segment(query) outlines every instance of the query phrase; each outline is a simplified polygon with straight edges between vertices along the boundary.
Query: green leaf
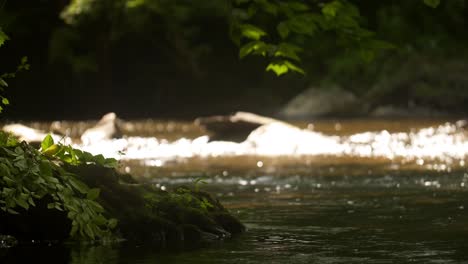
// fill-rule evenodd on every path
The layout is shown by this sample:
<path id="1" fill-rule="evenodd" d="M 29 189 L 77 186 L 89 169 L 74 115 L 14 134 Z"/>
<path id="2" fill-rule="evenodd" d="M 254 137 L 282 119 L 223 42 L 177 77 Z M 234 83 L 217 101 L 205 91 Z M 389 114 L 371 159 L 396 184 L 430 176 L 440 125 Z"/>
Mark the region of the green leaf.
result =
<path id="1" fill-rule="evenodd" d="M 103 166 L 107 168 L 117 168 L 118 166 L 118 161 L 116 159 L 112 158 L 107 158 L 104 163 Z"/>
<path id="2" fill-rule="evenodd" d="M 290 31 L 300 34 L 311 36 L 315 35 L 314 34 L 317 30 L 317 19 L 316 14 L 306 13 L 306 14 L 295 16 L 288 21 L 288 27 Z"/>
<path id="3" fill-rule="evenodd" d="M 289 61 L 285 60 L 287 61 L 284 61 L 285 65 L 291 70 L 302 74 L 305 74 L 304 70 L 301 68 L 297 66 Z"/>
<path id="4" fill-rule="evenodd" d="M 33 206 L 37 206 L 36 205 L 34 201 L 30 196 L 28 199 L 29 204 Z"/>
<path id="5" fill-rule="evenodd" d="M 4 97 L 2 99 L 2 103 L 5 105 L 9 105 L 10 104 L 8 99 Z"/>
<path id="6" fill-rule="evenodd" d="M 329 18 L 333 18 L 337 16 L 338 11 L 342 6 L 342 5 L 338 0 L 334 0 L 334 1 L 327 3 L 322 7 L 322 13 L 325 17 Z"/>
<path id="7" fill-rule="evenodd" d="M 103 207 L 98 203 L 94 201 L 90 200 L 88 201 L 87 202 L 88 206 L 97 213 L 103 213 L 105 211 Z"/>
<path id="8" fill-rule="evenodd" d="M 112 219 L 109 219 L 108 224 L 109 229 L 113 229 L 117 226 L 118 222 L 118 220 L 114 218 L 110 218 Z"/>
<path id="9" fill-rule="evenodd" d="M 2 78 L 0 78 L 0 85 L 6 87 L 8 87 L 8 83 Z"/>
<path id="10" fill-rule="evenodd" d="M 424 4 L 425 4 L 430 7 L 434 8 L 438 7 L 439 3 L 440 5 L 440 0 L 423 0 Z"/>
<path id="11" fill-rule="evenodd" d="M 282 75 L 290 71 L 290 70 L 293 71 L 303 74 L 305 74 L 304 70 L 287 60 L 283 60 L 285 61 L 274 62 L 270 63 L 267 67 L 266 70 L 268 71 L 272 71 L 278 76 Z"/>
<path id="12" fill-rule="evenodd" d="M 2 189 L 2 192 L 7 195 L 13 192 L 13 189 L 5 187 Z"/>
<path id="13" fill-rule="evenodd" d="M 104 156 L 101 154 L 94 156 L 94 160 L 96 163 L 96 164 L 100 165 L 104 165 L 106 160 Z"/>
<path id="14" fill-rule="evenodd" d="M 268 46 L 265 42 L 261 41 L 252 41 L 242 46 L 239 52 L 239 53 L 240 58 L 243 58 L 248 55 L 252 53 L 255 54 L 259 54 L 263 56 L 265 56 L 266 55 L 268 50 Z"/>
<path id="15" fill-rule="evenodd" d="M 276 57 L 284 57 L 296 60 L 296 61 L 300 61 L 301 60 L 299 56 L 296 54 L 301 51 L 302 51 L 302 48 L 293 44 L 287 43 L 280 43 L 278 46 L 278 48 L 274 55 Z"/>
<path id="16" fill-rule="evenodd" d="M 301 12 L 309 10 L 309 6 L 306 5 L 306 4 L 296 1 L 292 2 L 289 2 L 288 5 L 292 10 Z"/>
<path id="17" fill-rule="evenodd" d="M 359 53 L 362 60 L 363 60 L 368 63 L 372 61 L 373 59 L 374 61 L 375 56 L 375 52 L 372 50 L 361 50 Z"/>
<path id="18" fill-rule="evenodd" d="M 73 224 L 77 222 L 73 221 L 72 223 L 72 227 L 70 232 L 70 236 L 72 237 L 76 235 L 76 233 L 78 230 L 78 226 L 75 224 Z"/>
<path id="19" fill-rule="evenodd" d="M 14 166 L 21 170 L 21 171 L 25 171 L 28 170 L 28 164 L 26 160 L 22 157 L 18 157 L 14 163 Z"/>
<path id="20" fill-rule="evenodd" d="M 3 32 L 1 28 L 0 29 L 0 47 L 9 39 L 7 35 Z"/>
<path id="21" fill-rule="evenodd" d="M 10 168 L 10 167 L 3 163 L 0 163 L 0 170 L 1 176 L 2 174 L 5 178 L 6 177 L 11 175 Z"/>
<path id="22" fill-rule="evenodd" d="M 102 215 L 98 215 L 94 220 L 94 223 L 99 226 L 105 225 L 107 223 L 107 219 L 103 216 Z"/>
<path id="23" fill-rule="evenodd" d="M 284 39 L 288 37 L 290 32 L 288 25 L 286 22 L 280 22 L 277 27 L 277 30 L 281 38 Z"/>
<path id="24" fill-rule="evenodd" d="M 77 179 L 73 176 L 72 175 L 69 179 L 70 184 L 79 192 L 83 194 L 87 194 L 88 190 L 89 192 L 89 187 L 84 184 L 84 183 Z"/>
<path id="25" fill-rule="evenodd" d="M 60 145 L 54 144 L 49 147 L 45 149 L 42 149 L 42 153 L 47 156 L 53 156 L 55 155 L 62 150 L 62 147 Z"/>
<path id="26" fill-rule="evenodd" d="M 95 238 L 95 234 L 90 224 L 86 224 L 84 230 L 86 234 L 89 238 L 93 239 Z"/>
<path id="27" fill-rule="evenodd" d="M 87 194 L 87 199 L 92 200 L 94 200 L 98 198 L 100 193 L 100 189 L 96 188 L 92 188 L 94 189 L 90 189 Z"/>
<path id="28" fill-rule="evenodd" d="M 67 213 L 67 217 L 70 219 L 74 219 L 77 214 L 78 213 L 74 211 L 70 211 Z"/>
<path id="29" fill-rule="evenodd" d="M 48 161 L 42 161 L 39 166 L 41 175 L 45 177 L 52 177 L 52 168 Z"/>
<path id="30" fill-rule="evenodd" d="M 266 71 L 272 71 L 278 76 L 282 75 L 288 72 L 288 67 L 285 65 L 281 63 L 271 63 L 267 66 Z"/>
<path id="31" fill-rule="evenodd" d="M 10 208 L 8 208 L 7 211 L 8 213 L 17 215 L 20 214 L 16 211 Z"/>
<path id="32" fill-rule="evenodd" d="M 63 211 L 63 210 L 60 205 L 59 203 L 55 203 L 55 207 L 54 208 L 59 211 Z"/>
<path id="33" fill-rule="evenodd" d="M 43 140 L 41 143 L 41 148 L 43 152 L 44 152 L 53 145 L 54 145 L 54 141 L 51 135 L 49 133 Z"/>
<path id="34" fill-rule="evenodd" d="M 54 184 L 58 184 L 60 183 L 58 179 L 52 176 L 49 177 L 45 175 L 43 175 L 44 180 L 45 180 L 50 183 Z"/>
<path id="35" fill-rule="evenodd" d="M 263 11 L 272 15 L 275 16 L 278 14 L 278 7 L 276 4 L 272 3 L 274 1 L 264 0 L 256 0 L 256 2 L 260 4 Z"/>
<path id="36" fill-rule="evenodd" d="M 246 10 L 239 8 L 233 8 L 231 12 L 232 17 L 234 17 L 236 19 L 242 20 L 246 20 L 250 18 Z"/>
<path id="37" fill-rule="evenodd" d="M 29 209 L 29 203 L 28 205 L 27 201 L 20 197 L 15 197 L 17 198 L 13 198 L 14 202 L 21 207 L 27 210 Z"/>
<path id="38" fill-rule="evenodd" d="M 136 8 L 141 6 L 145 4 L 145 1 L 143 0 L 129 0 L 128 2 L 127 0 L 126 7 L 130 9 L 132 8 Z"/>
<path id="39" fill-rule="evenodd" d="M 5 183 L 9 186 L 14 186 L 16 183 L 16 181 L 7 176 L 3 176 L 3 178 L 2 178 Z"/>
<path id="40" fill-rule="evenodd" d="M 267 33 L 261 29 L 253 25 L 249 24 L 242 24 L 240 27 L 241 33 L 244 37 L 255 40 L 258 40 L 263 36 L 267 35 Z"/>

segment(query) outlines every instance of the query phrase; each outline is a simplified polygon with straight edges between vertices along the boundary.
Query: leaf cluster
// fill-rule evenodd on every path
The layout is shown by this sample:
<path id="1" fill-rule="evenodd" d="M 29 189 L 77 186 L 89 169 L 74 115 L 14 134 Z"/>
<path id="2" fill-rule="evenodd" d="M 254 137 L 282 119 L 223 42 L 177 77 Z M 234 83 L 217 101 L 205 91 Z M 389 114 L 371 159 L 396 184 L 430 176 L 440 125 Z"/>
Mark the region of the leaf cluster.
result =
<path id="1" fill-rule="evenodd" d="M 65 211 L 72 224 L 70 236 L 74 238 L 95 239 L 110 236 L 112 229 L 117 225 L 117 220 L 106 218 L 104 209 L 97 201 L 99 194 L 99 189 L 89 187 L 80 180 L 79 176 L 69 172 L 63 168 L 62 163 L 77 164 L 81 162 L 98 162 L 102 159 L 92 156 L 82 160 L 83 154 L 72 154 L 78 151 L 68 147 L 58 147 L 59 151 L 52 155 L 47 150 L 51 151 L 51 147 L 55 145 L 49 135 L 42 143 L 42 147 L 46 149 L 41 152 L 25 142 L 19 142 L 9 134 L 0 131 L 0 209 L 11 214 L 18 214 L 35 206 L 37 202 L 47 196 L 53 200 L 46 206 L 51 210 Z"/>
<path id="2" fill-rule="evenodd" d="M 345 0 L 335 0 L 323 2 L 309 2 L 293 0 L 282 1 L 254 0 L 235 0 L 233 4 L 231 27 L 231 34 L 234 41 L 240 45 L 239 57 L 243 58 L 249 55 L 258 55 L 269 58 L 270 63 L 266 66 L 266 71 L 272 71 L 278 76 L 289 72 L 306 73 L 301 65 L 301 54 L 306 52 L 306 43 L 310 43 L 310 39 L 320 40 L 319 34 L 326 32 L 333 33 L 336 43 L 340 42 L 347 48 L 354 48 L 360 50 L 361 58 L 366 61 L 371 61 L 380 50 L 394 48 L 391 44 L 375 38 L 375 33 L 360 26 L 362 18 L 357 7 L 353 4 Z"/>
<path id="3" fill-rule="evenodd" d="M 6 106 L 10 104 L 9 100 L 3 94 L 4 90 L 8 87 L 8 83 L 6 81 L 7 79 L 14 78 L 18 72 L 20 72 L 25 70 L 29 70 L 30 64 L 29 66 L 27 57 L 23 57 L 20 62 L 15 72 L 7 73 L 0 73 L 0 114 L 3 110 L 4 106 Z M 9 40 L 8 36 L 3 32 L 1 28 L 0 29 L 0 47 L 8 40 Z"/>
<path id="4" fill-rule="evenodd" d="M 166 209 L 167 205 L 171 204 L 178 208 L 189 208 L 201 210 L 204 213 L 208 213 L 210 210 L 215 209 L 215 205 L 202 195 L 201 196 L 202 192 L 192 190 L 186 187 L 180 187 L 172 192 L 165 192 L 162 194 L 158 194 L 154 192 L 148 192 L 145 196 L 145 207 L 163 215 L 166 214 Z"/>
<path id="5" fill-rule="evenodd" d="M 190 189 L 184 188 L 178 188 L 176 191 L 170 194 L 171 198 L 172 199 L 177 202 L 188 207 L 192 207 L 200 209 L 206 212 L 209 209 L 214 207 L 214 206 L 211 202 L 210 203 L 206 197 L 201 197 L 194 195 L 194 194 Z M 198 193 L 198 187 L 196 187 L 195 193 Z"/>
<path id="6" fill-rule="evenodd" d="M 92 155 L 91 153 L 74 148 L 68 145 L 64 145 L 59 142 L 55 143 L 51 135 L 47 135 L 41 143 L 41 147 L 40 149 L 41 153 L 51 159 L 57 159 L 65 163 L 72 165 L 88 164 L 92 164 L 109 168 L 116 168 L 118 165 L 118 161 L 113 158 L 105 158 L 102 154 L 96 155 Z"/>

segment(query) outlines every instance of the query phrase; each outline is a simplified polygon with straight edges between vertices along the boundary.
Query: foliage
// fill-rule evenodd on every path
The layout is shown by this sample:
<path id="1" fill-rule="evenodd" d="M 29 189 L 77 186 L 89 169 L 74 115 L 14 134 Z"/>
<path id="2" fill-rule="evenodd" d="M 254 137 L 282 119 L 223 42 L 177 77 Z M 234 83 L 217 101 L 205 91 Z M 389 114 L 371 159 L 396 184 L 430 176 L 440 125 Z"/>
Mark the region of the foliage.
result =
<path id="1" fill-rule="evenodd" d="M 210 203 L 206 197 L 199 197 L 193 194 L 195 193 L 199 193 L 200 192 L 196 189 L 194 193 L 190 189 L 184 188 L 178 188 L 176 191 L 170 194 L 171 199 L 172 199 L 177 202 L 188 207 L 192 207 L 200 209 L 206 211 L 210 208 L 212 208 L 215 206 L 211 203 Z"/>
<path id="2" fill-rule="evenodd" d="M 14 78 L 18 72 L 25 70 L 29 70 L 29 66 L 27 57 L 23 57 L 20 63 L 15 72 L 7 73 L 0 73 L 0 114 L 3 110 L 3 107 L 9 105 L 9 99 L 4 96 L 3 94 L 4 90 L 8 87 L 8 84 L 5 79 Z M 7 35 L 2 31 L 1 26 L 0 28 L 0 47 L 9 39 Z"/>
<path id="3" fill-rule="evenodd" d="M 440 0 L 422 0 L 425 2 L 423 3 L 433 8 L 435 8 L 440 4 Z"/>
<path id="4" fill-rule="evenodd" d="M 231 33 L 235 42 L 241 45 L 239 54 L 241 58 L 250 55 L 259 55 L 267 58 L 271 61 L 266 68 L 267 71 L 273 71 L 278 76 L 292 71 L 304 74 L 304 69 L 298 65 L 301 61 L 301 54 L 307 46 L 307 39 L 313 39 L 324 32 L 333 32 L 337 42 L 342 42 L 344 46 L 360 50 L 361 58 L 367 61 L 372 60 L 376 52 L 394 47 L 390 43 L 376 39 L 373 32 L 361 27 L 360 22 L 362 18 L 356 6 L 345 0 L 335 0 L 323 3 L 308 3 L 293 0 L 283 1 L 248 0 L 236 0 L 234 3 Z M 275 28 L 275 30 L 264 30 L 263 28 Z"/>
<path id="5" fill-rule="evenodd" d="M 194 189 L 196 192 L 200 191 L 200 185 L 203 184 L 207 184 L 206 179 L 208 178 L 205 176 L 201 176 L 203 177 L 198 177 L 193 180 Z"/>
<path id="6" fill-rule="evenodd" d="M 169 204 L 177 205 L 178 207 L 187 208 L 192 208 L 200 210 L 205 213 L 214 208 L 214 204 L 208 200 L 208 198 L 200 194 L 204 193 L 197 191 L 184 187 L 178 187 L 175 191 L 162 194 L 153 192 L 148 192 L 144 195 L 145 201 L 145 207 L 149 209 L 156 210 L 166 207 Z M 164 209 L 163 209 L 158 211 L 159 213 L 165 214 Z"/>
<path id="7" fill-rule="evenodd" d="M 106 158 L 101 154 L 95 156 L 88 152 L 76 149 L 68 145 L 64 145 L 60 143 L 54 143 L 53 138 L 48 134 L 44 139 L 41 144 L 41 153 L 50 158 L 56 158 L 63 162 L 67 163 L 71 165 L 89 164 L 93 164 L 101 166 L 108 168 L 113 168 L 117 167 L 118 163 L 116 159 L 112 158 Z"/>
<path id="8" fill-rule="evenodd" d="M 128 109 L 138 116 L 151 105 L 153 113 L 165 111 L 170 106 L 183 106 L 197 96 L 198 107 L 193 116 L 205 112 L 229 111 L 233 107 L 245 107 L 255 111 L 277 108 L 310 84 L 324 88 L 331 87 L 330 83 L 337 84 L 359 96 L 364 94 L 386 77 L 391 78 L 395 70 L 409 59 L 419 56 L 437 56 L 448 62 L 454 59 L 466 60 L 468 53 L 465 30 L 467 5 L 465 0 L 442 1 L 436 0 L 403 1 L 347 0 L 296 1 L 292 0 L 196 0 L 190 1 L 150 0 L 80 0 L 60 1 L 55 0 L 23 5 L 17 1 L 9 1 L 0 12 L 0 24 L 10 32 L 15 32 L 14 39 L 18 43 L 1 49 L 2 64 L 12 60 L 27 48 L 28 55 L 35 58 L 36 69 L 23 80 L 25 87 L 34 87 L 39 83 L 48 89 L 48 96 L 44 96 L 41 112 L 47 115 L 55 113 L 57 108 L 64 108 L 62 115 L 78 119 L 82 114 L 72 110 L 87 101 L 91 93 L 95 99 L 110 94 L 116 94 L 114 101 L 92 104 L 96 111 L 126 103 L 128 92 L 140 96 L 140 105 Z M 262 68 L 277 74 L 296 72 L 312 73 L 305 76 L 294 75 L 276 80 L 269 74 L 262 74 Z M 64 86 L 81 93 L 67 102 L 60 100 Z M 43 23 L 40 31 L 30 31 L 39 20 Z M 19 98 L 27 105 L 34 99 Z M 155 97 L 165 103 L 154 104 Z M 40 115 L 25 111 L 21 115 Z M 453 101 L 450 97 L 436 100 Z M 238 63 L 236 56 L 242 58 L 242 64 Z M 57 20 L 59 13 L 63 23 Z M 219 104 L 211 103 L 222 100 Z"/>
<path id="9" fill-rule="evenodd" d="M 32 206 L 36 206 L 37 202 L 47 197 L 53 200 L 46 206 L 52 210 L 65 211 L 72 224 L 70 232 L 71 237 L 94 239 L 109 236 L 111 229 L 115 228 L 117 223 L 116 219 L 107 219 L 103 207 L 96 201 L 99 195 L 99 189 L 91 189 L 80 180 L 78 176 L 65 170 L 61 164 L 63 162 L 76 165 L 82 163 L 95 163 L 110 167 L 113 162 L 64 146 L 55 144 L 50 136 L 46 137 L 42 143 L 42 153 L 25 142 L 18 142 L 15 138 L 4 132 L 0 132 L 0 169 L 2 177 L 0 181 L 1 190 L 0 195 L 0 205 L 2 210 L 11 214 L 18 214 L 23 210 L 27 210 Z"/>
<path id="10" fill-rule="evenodd" d="M 271 62 L 266 66 L 266 71 L 272 71 L 279 76 L 289 72 L 305 73 L 304 69 L 296 64 L 301 63 L 301 55 L 308 46 L 307 39 L 311 39 L 317 44 L 322 38 L 318 36 L 326 32 L 333 32 L 335 41 L 349 50 L 358 50 L 359 59 L 368 62 L 372 61 L 378 53 L 384 50 L 396 48 L 391 43 L 377 39 L 374 32 L 362 27 L 361 23 L 364 19 L 361 15 L 357 6 L 346 0 L 335 0 L 326 2 L 310 3 L 295 0 L 281 1 L 253 0 L 235 0 L 233 3 L 231 29 L 232 38 L 240 47 L 239 55 L 241 59 L 249 55 L 259 55 L 268 58 Z M 425 5 L 435 8 L 440 4 L 440 0 L 424 0 Z M 265 31 L 263 28 L 271 29 Z"/>

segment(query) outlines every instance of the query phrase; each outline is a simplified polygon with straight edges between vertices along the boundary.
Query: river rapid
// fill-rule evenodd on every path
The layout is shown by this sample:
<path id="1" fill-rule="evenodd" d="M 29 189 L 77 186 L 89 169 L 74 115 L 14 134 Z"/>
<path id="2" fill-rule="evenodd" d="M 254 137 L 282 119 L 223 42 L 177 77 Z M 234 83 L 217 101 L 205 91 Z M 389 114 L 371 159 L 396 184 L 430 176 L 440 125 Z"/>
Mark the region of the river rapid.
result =
<path id="1" fill-rule="evenodd" d="M 18 246 L 10 250 L 4 259 L 9 263 L 23 263 L 31 260 L 49 263 L 299 263 L 468 263 L 468 132 L 458 120 L 324 120 L 311 123 L 298 123 L 293 127 L 273 124 L 254 130 L 244 142 L 209 141 L 209 134 L 188 122 L 151 120 L 124 122 L 122 138 L 84 144 L 74 140 L 74 146 L 92 152 L 119 159 L 123 171 L 131 173 L 141 181 L 167 190 L 182 185 L 193 186 L 195 180 L 202 178 L 205 183 L 199 187 L 213 194 L 232 212 L 244 222 L 248 229 L 246 233 L 231 240 L 192 250 L 156 249 L 150 246 L 122 243 L 110 245 L 57 245 L 31 244 Z M 93 123 L 62 122 L 72 137 Z M 49 123 L 30 123 L 33 127 L 46 129 Z"/>

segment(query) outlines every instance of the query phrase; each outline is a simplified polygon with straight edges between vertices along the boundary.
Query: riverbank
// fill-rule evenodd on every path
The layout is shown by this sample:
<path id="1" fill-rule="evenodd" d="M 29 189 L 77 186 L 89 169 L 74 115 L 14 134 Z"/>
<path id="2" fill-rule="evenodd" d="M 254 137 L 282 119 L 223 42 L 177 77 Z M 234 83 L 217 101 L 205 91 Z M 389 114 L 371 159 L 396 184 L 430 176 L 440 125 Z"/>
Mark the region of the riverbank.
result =
<path id="1" fill-rule="evenodd" d="M 42 142 L 40 152 L 25 142 L 19 142 L 14 138 L 2 132 L 0 146 L 0 167 L 3 177 L 0 182 L 2 188 L 0 199 L 1 208 L 0 215 L 0 234 L 9 236 L 2 236 L 2 244 L 6 247 L 37 240 L 42 243 L 56 243 L 86 241 L 108 242 L 123 240 L 149 244 L 159 247 L 196 247 L 203 244 L 223 240 L 244 231 L 244 226 L 223 207 L 219 202 L 207 193 L 200 191 L 197 180 L 191 187 L 180 187 L 174 190 L 167 191 L 150 184 L 140 184 L 130 175 L 116 172 L 116 160 L 94 155 L 56 143 L 49 136 Z"/>

